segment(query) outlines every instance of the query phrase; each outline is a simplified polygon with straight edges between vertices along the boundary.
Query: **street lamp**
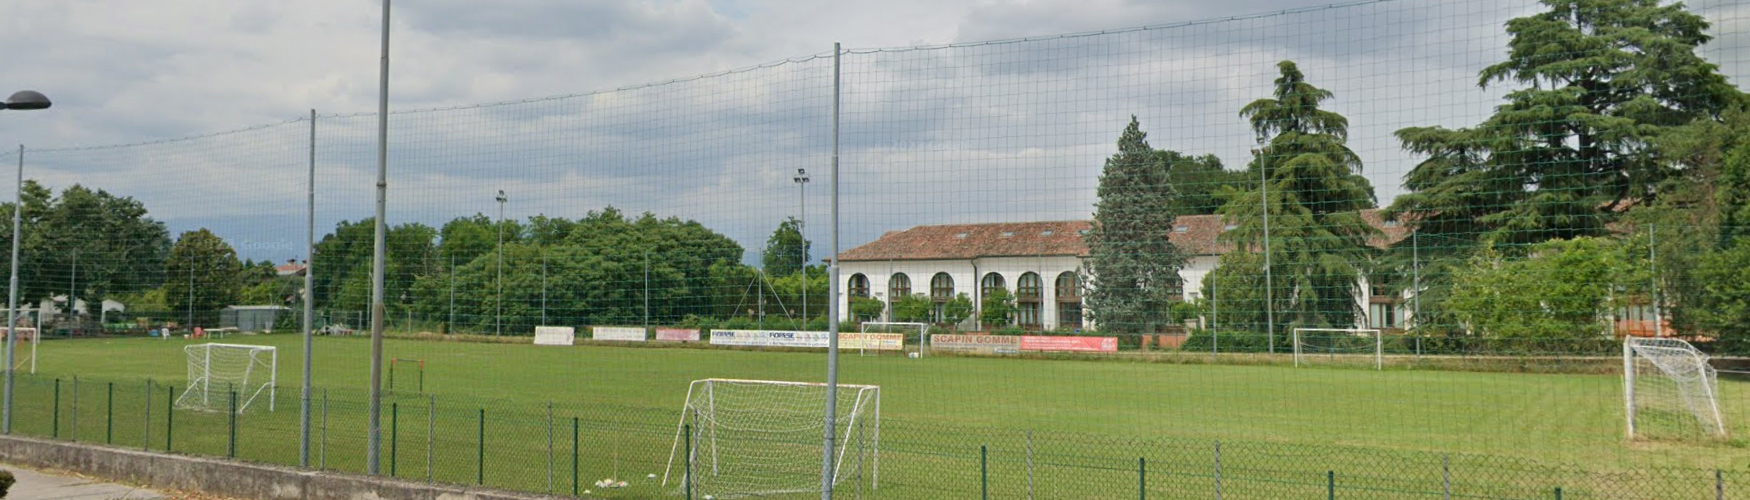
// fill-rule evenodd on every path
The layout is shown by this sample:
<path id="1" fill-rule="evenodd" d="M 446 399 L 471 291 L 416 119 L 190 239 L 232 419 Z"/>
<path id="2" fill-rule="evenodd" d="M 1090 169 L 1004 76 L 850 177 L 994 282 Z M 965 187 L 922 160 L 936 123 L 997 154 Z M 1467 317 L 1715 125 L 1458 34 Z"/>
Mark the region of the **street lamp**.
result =
<path id="1" fill-rule="evenodd" d="M 805 198 L 806 186 L 810 179 L 805 169 L 799 167 L 793 180 L 800 188 L 799 203 L 799 220 L 797 229 L 799 238 L 800 279 L 801 287 L 801 308 L 803 325 L 801 329 L 806 330 L 809 319 L 806 306 L 807 300 L 807 278 L 806 274 L 807 258 L 807 241 L 803 231 L 806 221 Z"/>
<path id="2" fill-rule="evenodd" d="M 0 420 L 0 433 L 10 434 L 12 418 L 12 406 L 14 390 L 15 355 L 17 340 L 17 318 L 18 306 L 20 235 L 22 204 L 22 190 L 24 158 L 24 145 L 19 146 L 14 210 L 12 225 L 11 268 L 9 294 L 9 303 L 5 355 L 4 415 Z M 5 101 L 0 103 L 0 110 L 8 109 L 19 110 L 39 110 L 48 108 L 53 104 L 45 95 L 35 91 L 26 90 L 14 93 Z"/>
<path id="3" fill-rule="evenodd" d="M 495 323 L 496 335 L 502 335 L 502 305 L 503 249 L 504 205 L 509 200 L 504 190 L 498 190 L 496 200 L 499 205 L 498 241 L 497 248 L 497 273 Z"/>

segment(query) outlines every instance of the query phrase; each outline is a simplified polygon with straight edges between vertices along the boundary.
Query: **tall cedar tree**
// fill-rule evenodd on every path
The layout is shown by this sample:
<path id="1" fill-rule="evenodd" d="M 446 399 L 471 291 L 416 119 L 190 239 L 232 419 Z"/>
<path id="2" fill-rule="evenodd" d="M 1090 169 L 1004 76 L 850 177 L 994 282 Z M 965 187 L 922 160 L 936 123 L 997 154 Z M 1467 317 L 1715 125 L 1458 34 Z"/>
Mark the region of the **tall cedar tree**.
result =
<path id="1" fill-rule="evenodd" d="M 1268 179 L 1268 199 L 1262 204 L 1258 188 L 1237 195 L 1219 211 L 1236 228 L 1221 237 L 1249 251 L 1262 252 L 1265 235 L 1261 210 L 1268 205 L 1272 292 L 1275 323 L 1280 326 L 1350 327 L 1363 312 L 1358 304 L 1360 279 L 1374 251 L 1366 242 L 1378 232 L 1362 218 L 1361 211 L 1375 206 L 1375 197 L 1371 185 L 1361 174 L 1362 160 L 1346 146 L 1347 119 L 1319 106 L 1334 95 L 1307 82 L 1293 61 L 1282 61 L 1272 98 L 1259 99 L 1243 107 L 1239 114 L 1249 120 L 1261 146 L 1255 150 L 1250 172 Z M 1236 251 L 1223 261 L 1241 258 Z"/>
<path id="2" fill-rule="evenodd" d="M 233 248 L 219 236 L 204 228 L 183 233 L 171 249 L 165 264 L 165 301 L 178 322 L 187 322 L 190 314 L 195 325 L 216 327 L 220 309 L 236 304 L 242 287 L 240 279 L 241 265 Z"/>
<path id="3" fill-rule="evenodd" d="M 1178 272 L 1186 260 L 1168 238 L 1173 229 L 1176 192 L 1168 180 L 1168 166 L 1149 145 L 1134 115 L 1117 142 L 1118 152 L 1106 161 L 1097 191 L 1099 197 L 1091 230 L 1084 237 L 1090 249 L 1087 303 L 1092 317 L 1103 331 L 1132 333 L 1153 331 L 1158 325 L 1168 322 L 1168 309 L 1183 288 Z"/>

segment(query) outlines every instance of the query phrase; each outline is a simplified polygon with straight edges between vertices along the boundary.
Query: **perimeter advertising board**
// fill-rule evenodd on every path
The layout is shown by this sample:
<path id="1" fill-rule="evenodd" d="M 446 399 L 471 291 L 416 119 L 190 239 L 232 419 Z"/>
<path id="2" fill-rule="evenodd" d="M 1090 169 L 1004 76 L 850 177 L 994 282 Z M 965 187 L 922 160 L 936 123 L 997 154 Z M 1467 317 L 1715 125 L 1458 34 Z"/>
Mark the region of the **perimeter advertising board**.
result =
<path id="1" fill-rule="evenodd" d="M 697 329 L 670 329 L 660 328 L 655 330 L 656 341 L 686 342 L 695 342 L 700 340 L 700 331 Z"/>
<path id="2" fill-rule="evenodd" d="M 593 339 L 598 340 L 629 341 L 642 342 L 646 340 L 646 334 L 644 329 L 640 327 L 592 327 Z"/>
<path id="3" fill-rule="evenodd" d="M 710 343 L 714 345 L 764 347 L 827 348 L 830 340 L 829 332 L 809 331 L 726 330 L 713 330 L 710 334 Z M 904 334 L 866 333 L 840 332 L 840 349 L 887 350 L 903 350 Z"/>
<path id="4" fill-rule="evenodd" d="M 571 327 L 545 326 L 535 326 L 534 345 L 573 345 L 575 337 L 575 330 Z"/>
<path id="5" fill-rule="evenodd" d="M 1020 341 L 1020 349 L 1027 351 L 1058 352 L 1117 352 L 1117 337 L 1053 336 L 1021 336 Z"/>
<path id="6" fill-rule="evenodd" d="M 1013 354 L 1019 352 L 1021 345 L 1020 337 L 1014 336 L 980 335 L 964 334 L 936 334 L 930 336 L 930 347 L 932 351 L 941 351 L 976 354 Z"/>

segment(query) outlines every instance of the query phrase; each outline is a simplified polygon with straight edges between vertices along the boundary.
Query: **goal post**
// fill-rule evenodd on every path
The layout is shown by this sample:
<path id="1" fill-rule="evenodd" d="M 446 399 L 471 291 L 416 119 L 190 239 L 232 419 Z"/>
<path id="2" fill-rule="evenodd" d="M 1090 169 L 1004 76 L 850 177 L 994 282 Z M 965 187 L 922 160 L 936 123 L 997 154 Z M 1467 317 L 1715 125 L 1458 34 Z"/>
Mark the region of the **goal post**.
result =
<path id="1" fill-rule="evenodd" d="M 1381 329 L 1347 328 L 1293 328 L 1293 346 L 1294 366 L 1298 367 L 1313 361 L 1316 355 L 1324 354 L 1326 359 L 1334 360 L 1338 359 L 1351 360 L 1363 359 L 1370 354 L 1376 370 L 1383 370 L 1383 339 Z"/>
<path id="2" fill-rule="evenodd" d="M 1626 432 L 1630 439 L 1645 437 L 1678 437 L 1699 435 L 1724 439 L 1729 434 L 1719 404 L 1717 370 L 1710 364 L 1708 355 L 1682 339 L 1629 337 L 1623 341 L 1623 360 Z"/>
<path id="3" fill-rule="evenodd" d="M 904 333 L 910 335 L 915 331 L 918 339 L 918 357 L 926 357 L 928 348 L 928 332 L 930 325 L 926 323 L 908 322 L 865 322 L 860 324 L 860 333 Z"/>
<path id="4" fill-rule="evenodd" d="M 768 380 L 704 379 L 690 382 L 663 477 L 663 485 L 717 498 L 815 491 L 820 487 L 823 426 L 827 384 Z M 872 489 L 879 484 L 880 386 L 839 384 L 835 422 L 832 479 L 834 485 L 844 481 L 860 481 L 867 465 Z"/>
<path id="5" fill-rule="evenodd" d="M 184 347 L 187 360 L 188 385 L 175 404 L 180 408 L 204 411 L 224 411 L 230 404 L 229 398 L 232 391 L 237 393 L 237 412 L 242 413 L 265 394 L 269 411 L 274 411 L 277 380 L 277 348 L 270 346 L 207 343 Z"/>

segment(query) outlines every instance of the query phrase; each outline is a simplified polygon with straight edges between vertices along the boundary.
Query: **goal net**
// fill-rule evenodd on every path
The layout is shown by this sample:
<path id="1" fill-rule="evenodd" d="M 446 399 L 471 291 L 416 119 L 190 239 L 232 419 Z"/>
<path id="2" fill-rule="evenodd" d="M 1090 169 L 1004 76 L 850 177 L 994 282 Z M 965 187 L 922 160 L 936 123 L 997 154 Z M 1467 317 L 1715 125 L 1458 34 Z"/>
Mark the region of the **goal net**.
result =
<path id="1" fill-rule="evenodd" d="M 861 333 L 904 333 L 907 337 L 906 342 L 912 342 L 915 336 L 918 347 L 918 356 L 923 358 L 927 353 L 927 347 L 929 324 L 910 322 L 865 322 L 860 325 Z"/>
<path id="2" fill-rule="evenodd" d="M 263 346 L 208 343 L 184 347 L 187 360 L 188 386 L 176 402 L 178 408 L 206 411 L 226 411 L 232 404 L 231 398 L 235 392 L 235 411 L 242 413 L 265 394 L 269 411 L 273 411 L 277 378 L 277 351 L 275 347 Z"/>
<path id="3" fill-rule="evenodd" d="M 1333 364 L 1372 365 L 1376 370 L 1383 369 L 1383 340 L 1379 329 L 1311 328 L 1294 328 L 1293 333 L 1294 363 L 1296 367 L 1312 364 Z"/>
<path id="4" fill-rule="evenodd" d="M 1709 363 L 1709 357 L 1684 340 L 1669 338 L 1647 338 L 1629 337 L 1624 342 L 1624 385 L 1628 436 L 1633 437 L 1692 437 L 1698 435 L 1722 438 L 1727 435 L 1717 393 L 1717 372 Z"/>
<path id="5" fill-rule="evenodd" d="M 664 486 L 674 485 L 698 498 L 708 495 L 713 498 L 819 491 L 827 389 L 826 384 L 759 380 L 707 379 L 691 382 L 663 479 Z M 861 480 L 866 470 L 872 487 L 878 484 L 879 418 L 880 395 L 879 386 L 839 384 L 835 408 L 832 484 Z"/>

